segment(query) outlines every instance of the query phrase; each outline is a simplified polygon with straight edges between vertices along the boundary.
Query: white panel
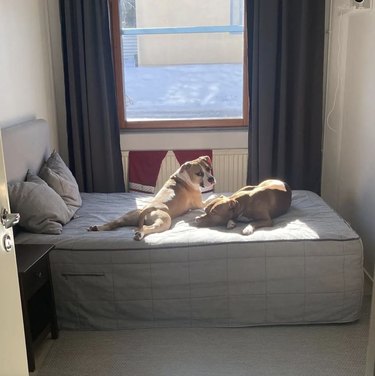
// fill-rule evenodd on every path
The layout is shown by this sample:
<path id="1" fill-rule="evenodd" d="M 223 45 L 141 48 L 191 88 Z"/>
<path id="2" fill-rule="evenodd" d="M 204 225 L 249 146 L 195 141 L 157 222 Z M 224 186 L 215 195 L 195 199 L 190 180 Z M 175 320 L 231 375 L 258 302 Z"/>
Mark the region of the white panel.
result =
<path id="1" fill-rule="evenodd" d="M 215 189 L 216 192 L 233 192 L 246 185 L 247 169 L 247 149 L 221 149 L 213 151 L 213 164 L 214 172 L 217 182 Z"/>
<path id="2" fill-rule="evenodd" d="M 128 191 L 128 159 L 129 152 L 127 151 L 123 151 L 121 152 L 122 156 L 123 176 L 124 176 L 125 186 L 126 191 Z"/>

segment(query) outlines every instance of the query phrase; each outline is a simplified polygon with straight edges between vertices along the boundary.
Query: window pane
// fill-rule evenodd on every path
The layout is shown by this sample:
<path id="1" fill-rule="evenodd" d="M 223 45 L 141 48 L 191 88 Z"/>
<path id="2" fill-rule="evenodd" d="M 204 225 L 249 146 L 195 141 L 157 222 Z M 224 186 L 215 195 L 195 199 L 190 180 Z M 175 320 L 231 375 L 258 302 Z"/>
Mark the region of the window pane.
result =
<path id="1" fill-rule="evenodd" d="M 179 119 L 243 118 L 243 0 L 158 0 L 157 2 L 149 0 L 120 0 L 120 15 L 122 54 L 125 94 L 125 112 L 127 121 Z"/>

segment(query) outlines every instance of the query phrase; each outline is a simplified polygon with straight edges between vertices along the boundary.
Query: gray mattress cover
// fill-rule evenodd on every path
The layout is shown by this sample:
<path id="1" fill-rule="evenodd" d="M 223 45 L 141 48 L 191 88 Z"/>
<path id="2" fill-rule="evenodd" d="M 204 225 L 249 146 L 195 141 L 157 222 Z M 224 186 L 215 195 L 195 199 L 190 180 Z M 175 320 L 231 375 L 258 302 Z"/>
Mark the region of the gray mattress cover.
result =
<path id="1" fill-rule="evenodd" d="M 16 243 L 55 243 L 56 247 L 50 256 L 58 319 L 60 328 L 82 330 L 108 330 L 157 327 L 233 327 L 259 325 L 327 323 L 343 323 L 358 319 L 361 309 L 363 288 L 362 255 L 362 241 L 349 225 L 316 195 L 306 191 L 294 191 L 291 209 L 287 214 L 276 219 L 274 228 L 260 229 L 250 236 L 242 236 L 239 231 L 244 225 L 233 231 L 222 228 L 198 229 L 193 226 L 195 217 L 200 211 L 194 211 L 174 221 L 172 229 L 163 233 L 147 236 L 144 241 L 137 242 L 132 239 L 132 228 L 122 228 L 112 232 L 86 232 L 87 227 L 115 217 L 150 200 L 149 196 L 137 194 L 82 194 L 83 206 L 77 213 L 78 217 L 65 226 L 61 235 L 37 235 L 22 233 L 16 236 Z"/>
<path id="2" fill-rule="evenodd" d="M 98 224 L 117 218 L 124 213 L 137 207 L 141 207 L 150 200 L 150 195 L 131 193 L 82 193 L 83 206 L 77 212 L 77 217 L 64 226 L 62 235 L 51 235 L 20 233 L 15 240 L 19 243 L 53 243 L 60 249 L 98 250 L 103 249 L 139 249 L 162 248 L 185 246 L 194 246 L 225 243 L 239 243 L 261 241 L 282 241 L 321 240 L 341 240 L 358 239 L 358 236 L 350 226 L 317 195 L 309 191 L 293 191 L 292 205 L 288 213 L 274 220 L 274 227 L 259 229 L 249 236 L 242 236 L 241 231 L 245 224 L 239 224 L 234 230 L 228 230 L 224 227 L 206 228 L 196 228 L 194 218 L 202 212 L 198 210 L 194 210 L 181 217 L 175 219 L 170 230 L 163 233 L 150 235 L 140 242 L 133 240 L 133 227 L 124 227 L 110 232 L 88 232 L 87 228 L 91 225 Z"/>

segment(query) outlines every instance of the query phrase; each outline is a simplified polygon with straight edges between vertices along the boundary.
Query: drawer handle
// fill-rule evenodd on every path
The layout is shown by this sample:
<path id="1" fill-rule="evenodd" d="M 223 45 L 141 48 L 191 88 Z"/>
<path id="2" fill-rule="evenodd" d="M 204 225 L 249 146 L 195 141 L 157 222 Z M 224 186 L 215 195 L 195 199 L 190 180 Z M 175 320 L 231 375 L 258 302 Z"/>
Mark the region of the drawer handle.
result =
<path id="1" fill-rule="evenodd" d="M 99 273 L 61 273 L 62 276 L 66 279 L 68 279 L 68 277 L 101 277 L 105 276 L 105 273 L 101 273 L 103 272 Z"/>

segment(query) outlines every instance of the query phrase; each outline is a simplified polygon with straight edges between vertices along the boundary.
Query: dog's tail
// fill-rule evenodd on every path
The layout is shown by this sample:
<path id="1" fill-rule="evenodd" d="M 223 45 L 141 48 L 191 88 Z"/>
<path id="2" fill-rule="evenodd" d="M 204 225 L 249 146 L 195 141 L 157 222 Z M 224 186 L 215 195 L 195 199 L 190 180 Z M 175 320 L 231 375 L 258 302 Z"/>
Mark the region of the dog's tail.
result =
<path id="1" fill-rule="evenodd" d="M 144 225 L 145 217 L 153 211 L 159 210 L 168 211 L 169 209 L 167 205 L 163 204 L 156 204 L 158 205 L 147 206 L 144 208 L 142 210 L 139 215 L 138 222 L 138 228 L 142 227 Z"/>

